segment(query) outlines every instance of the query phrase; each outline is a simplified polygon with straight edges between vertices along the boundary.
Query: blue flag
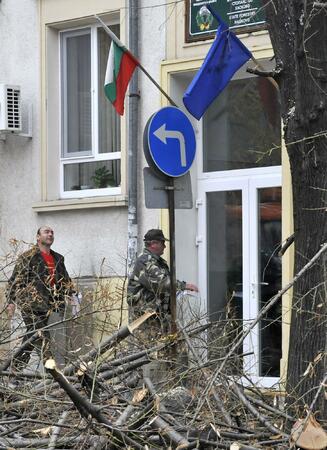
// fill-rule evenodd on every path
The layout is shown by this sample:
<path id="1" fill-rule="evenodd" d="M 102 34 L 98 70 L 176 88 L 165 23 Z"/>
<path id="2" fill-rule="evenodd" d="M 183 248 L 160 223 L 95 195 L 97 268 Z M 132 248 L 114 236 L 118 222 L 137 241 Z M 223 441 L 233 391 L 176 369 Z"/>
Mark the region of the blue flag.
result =
<path id="1" fill-rule="evenodd" d="M 210 105 L 214 100 L 226 86 L 233 76 L 236 71 L 247 61 L 251 58 L 252 54 L 242 43 L 222 20 L 212 9 L 209 5 L 207 7 L 220 24 L 214 41 L 202 65 L 185 92 L 183 96 L 183 101 L 186 108 L 195 118 L 199 120 Z"/>

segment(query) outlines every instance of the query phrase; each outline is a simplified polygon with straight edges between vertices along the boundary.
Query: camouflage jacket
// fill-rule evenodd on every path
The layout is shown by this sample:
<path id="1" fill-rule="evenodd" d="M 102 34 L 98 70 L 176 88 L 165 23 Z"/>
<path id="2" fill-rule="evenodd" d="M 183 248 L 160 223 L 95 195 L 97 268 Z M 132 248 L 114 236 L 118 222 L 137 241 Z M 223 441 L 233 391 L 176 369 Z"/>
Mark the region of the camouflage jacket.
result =
<path id="1" fill-rule="evenodd" d="M 129 306 L 139 315 L 143 314 L 148 308 L 162 313 L 169 312 L 170 292 L 170 275 L 169 268 L 166 261 L 159 256 L 152 253 L 147 249 L 144 249 L 144 252 L 137 258 L 133 272 L 129 279 L 127 291 L 127 297 Z M 177 281 L 176 286 L 177 290 L 181 290 L 185 289 L 186 282 L 181 281 Z"/>
<path id="2" fill-rule="evenodd" d="M 20 255 L 15 266 L 13 273 L 9 280 L 6 295 L 8 303 L 16 303 L 24 313 L 44 313 L 50 310 L 63 310 L 65 307 L 65 296 L 73 294 L 72 283 L 65 267 L 63 256 L 51 250 L 55 263 L 55 281 L 54 286 L 50 286 L 50 273 L 38 247 L 34 247 Z"/>

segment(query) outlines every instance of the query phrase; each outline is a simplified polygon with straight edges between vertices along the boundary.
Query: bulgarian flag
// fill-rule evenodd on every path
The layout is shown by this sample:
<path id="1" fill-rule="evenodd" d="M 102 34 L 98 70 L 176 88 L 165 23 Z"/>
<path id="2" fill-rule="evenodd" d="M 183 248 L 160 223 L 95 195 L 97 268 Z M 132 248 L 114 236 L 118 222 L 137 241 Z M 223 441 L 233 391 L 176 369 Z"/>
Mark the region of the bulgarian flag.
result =
<path id="1" fill-rule="evenodd" d="M 122 45 L 116 36 L 116 39 L 111 42 L 107 65 L 104 86 L 105 94 L 116 110 L 118 114 L 123 115 L 124 111 L 124 104 L 125 94 L 130 80 L 136 67 L 139 63 L 135 57 Z"/>

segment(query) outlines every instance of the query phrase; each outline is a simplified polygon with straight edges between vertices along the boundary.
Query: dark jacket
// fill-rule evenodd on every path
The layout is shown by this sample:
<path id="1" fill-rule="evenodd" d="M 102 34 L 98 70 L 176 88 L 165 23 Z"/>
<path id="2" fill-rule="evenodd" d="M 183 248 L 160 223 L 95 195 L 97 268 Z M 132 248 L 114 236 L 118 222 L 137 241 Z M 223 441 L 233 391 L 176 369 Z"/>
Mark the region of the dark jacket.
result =
<path id="1" fill-rule="evenodd" d="M 150 309 L 160 312 L 168 312 L 170 299 L 170 275 L 169 268 L 165 260 L 159 256 L 154 254 L 146 248 L 143 253 L 137 258 L 132 275 L 129 279 L 127 291 L 127 299 L 128 303 L 133 309 L 139 315 Z M 185 282 L 181 281 L 176 281 L 176 287 L 179 291 L 185 289 Z"/>
<path id="2" fill-rule="evenodd" d="M 63 256 L 51 250 L 50 251 L 54 258 L 55 264 L 55 282 L 54 286 L 50 286 L 50 273 L 38 247 L 39 246 L 35 246 L 21 255 L 18 259 L 13 272 L 9 280 L 6 294 L 8 303 L 15 303 L 23 312 L 39 314 L 45 313 L 52 310 L 61 311 L 65 308 L 65 296 L 73 294 L 72 283 L 65 267 Z"/>

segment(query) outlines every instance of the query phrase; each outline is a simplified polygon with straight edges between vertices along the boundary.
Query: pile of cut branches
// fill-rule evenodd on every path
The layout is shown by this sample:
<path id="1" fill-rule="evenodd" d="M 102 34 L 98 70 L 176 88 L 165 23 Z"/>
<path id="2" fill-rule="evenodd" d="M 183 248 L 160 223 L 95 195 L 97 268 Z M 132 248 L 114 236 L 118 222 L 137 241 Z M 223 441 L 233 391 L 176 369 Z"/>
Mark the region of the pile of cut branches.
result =
<path id="1" fill-rule="evenodd" d="M 214 334 L 209 323 L 190 327 L 180 327 L 178 334 L 155 341 L 146 348 L 135 347 L 137 332 L 153 314 L 147 313 L 135 322 L 121 327 L 96 347 L 91 348 L 85 355 L 77 357 L 60 370 L 53 359 L 47 360 L 44 373 L 14 373 L 10 368 L 10 359 L 3 361 L 0 368 L 1 417 L 0 422 L 0 449 L 124 449 L 159 449 L 166 448 L 189 449 L 223 449 L 242 450 L 290 448 L 290 434 L 284 431 L 286 422 L 292 425 L 297 420 L 286 412 L 283 406 L 283 397 L 278 390 L 269 395 L 248 381 L 246 388 L 239 373 L 239 362 L 244 356 L 237 352 L 226 359 L 226 333 L 222 333 L 217 340 L 216 349 L 220 348 L 222 357 L 217 350 L 214 358 L 202 352 L 201 343 L 202 335 Z M 308 420 L 297 423 L 293 440 L 300 441 L 312 426 L 320 435 L 314 446 L 305 448 L 319 449 L 317 442 L 323 442 L 324 432 L 320 426 Z M 15 352 L 16 357 L 23 350 L 20 346 Z"/>

